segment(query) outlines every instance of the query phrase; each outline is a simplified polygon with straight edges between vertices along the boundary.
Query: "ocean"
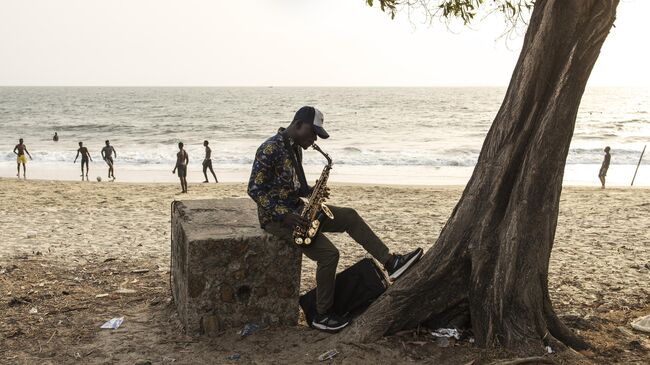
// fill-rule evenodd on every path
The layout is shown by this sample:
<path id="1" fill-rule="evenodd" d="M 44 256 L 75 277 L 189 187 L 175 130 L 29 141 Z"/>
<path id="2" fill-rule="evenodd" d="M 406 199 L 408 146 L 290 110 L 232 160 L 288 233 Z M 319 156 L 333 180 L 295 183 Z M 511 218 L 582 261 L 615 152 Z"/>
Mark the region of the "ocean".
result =
<path id="1" fill-rule="evenodd" d="M 0 177 L 15 177 L 15 156 L 12 151 L 19 138 L 23 138 L 34 159 L 28 163 L 28 177 L 71 180 L 79 179 L 78 166 L 73 164 L 79 140 L 89 149 L 95 162 L 91 164 L 91 176 L 106 176 L 106 168 L 99 154 L 105 140 L 110 140 L 117 152 L 116 175 L 119 181 L 163 182 L 178 181 L 172 173 L 178 141 L 183 141 L 190 156 L 190 182 L 202 182 L 203 141 L 208 140 L 213 151 L 213 163 L 220 181 L 247 181 L 256 147 L 280 128 L 287 125 L 298 108 L 303 105 L 315 105 L 325 114 L 325 126 L 332 138 L 316 142 L 335 160 L 331 181 L 379 184 L 461 184 L 467 181 L 477 160 L 485 136 L 501 103 L 506 88 L 236 88 L 230 87 L 196 88 L 174 87 L 165 88 L 75 87 L 0 87 Z M 642 149 L 650 140 L 650 90 L 638 88 L 588 88 L 583 98 L 567 163 L 565 182 L 569 184 L 598 185 L 597 174 L 605 146 L 611 146 L 612 162 L 607 180 L 616 185 L 629 185 Z M 304 156 L 309 178 L 316 178 L 326 160 L 315 151 L 308 151 Z M 650 185 L 650 149 L 648 150 L 634 185 Z M 60 138 L 59 142 L 51 141 L 55 130 Z"/>

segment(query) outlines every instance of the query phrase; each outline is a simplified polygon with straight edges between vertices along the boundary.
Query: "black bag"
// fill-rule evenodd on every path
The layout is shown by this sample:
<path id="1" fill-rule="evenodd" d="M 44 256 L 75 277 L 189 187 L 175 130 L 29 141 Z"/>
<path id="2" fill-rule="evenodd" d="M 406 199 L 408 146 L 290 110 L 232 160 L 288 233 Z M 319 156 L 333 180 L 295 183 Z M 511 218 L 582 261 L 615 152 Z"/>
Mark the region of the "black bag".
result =
<path id="1" fill-rule="evenodd" d="M 376 266 L 375 261 L 369 258 L 365 258 L 336 275 L 333 311 L 337 315 L 354 317 L 360 314 L 377 298 L 386 290 L 388 284 L 381 270 Z M 313 317 L 317 314 L 316 304 L 317 302 L 316 291 L 316 287 L 308 292 L 300 296 L 299 303 L 305 315 L 305 319 L 311 328 Z"/>

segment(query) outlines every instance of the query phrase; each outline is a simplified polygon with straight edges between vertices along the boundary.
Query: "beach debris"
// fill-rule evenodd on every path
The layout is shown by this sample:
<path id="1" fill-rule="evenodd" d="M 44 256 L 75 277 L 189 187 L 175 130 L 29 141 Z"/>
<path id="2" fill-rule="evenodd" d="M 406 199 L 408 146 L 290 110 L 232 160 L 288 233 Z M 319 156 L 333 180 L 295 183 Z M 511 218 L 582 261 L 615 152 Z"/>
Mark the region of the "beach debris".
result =
<path id="1" fill-rule="evenodd" d="M 636 330 L 644 332 L 650 332 L 650 315 L 645 315 L 647 316 L 640 317 L 635 320 L 631 323 L 631 326 Z"/>
<path id="2" fill-rule="evenodd" d="M 548 346 L 548 345 L 544 347 L 545 351 L 549 354 L 553 354 L 554 352 L 554 350 L 550 347 L 552 346 Z"/>
<path id="3" fill-rule="evenodd" d="M 123 323 L 124 317 L 115 317 L 104 323 L 100 328 L 105 329 L 115 329 L 119 328 L 122 323 Z"/>
<path id="4" fill-rule="evenodd" d="M 37 232 L 35 231 L 27 231 L 26 234 L 26 238 L 31 239 L 31 238 L 35 238 L 37 236 Z"/>
<path id="5" fill-rule="evenodd" d="M 117 258 L 109 257 L 110 258 L 106 258 L 103 262 L 108 262 L 117 260 Z"/>
<path id="6" fill-rule="evenodd" d="M 101 298 L 109 296 L 109 294 L 107 293 L 101 293 L 103 294 L 99 294 L 95 295 L 95 298 Z"/>
<path id="7" fill-rule="evenodd" d="M 115 293 L 120 294 L 132 294 L 137 292 L 135 291 L 137 290 L 124 288 L 120 288 L 116 290 Z"/>
<path id="8" fill-rule="evenodd" d="M 31 300 L 27 297 L 12 297 L 8 304 L 9 307 L 13 307 L 18 305 L 27 304 L 31 303 Z"/>
<path id="9" fill-rule="evenodd" d="M 225 358 L 228 360 L 239 360 L 241 359 L 241 355 L 239 353 L 235 353 L 231 355 L 229 355 Z"/>
<path id="10" fill-rule="evenodd" d="M 136 365 L 152 365 L 152 362 L 149 360 L 139 359 L 133 364 Z"/>
<path id="11" fill-rule="evenodd" d="M 134 269 L 136 270 L 132 270 L 131 273 L 146 273 L 150 271 L 149 269 Z"/>
<path id="12" fill-rule="evenodd" d="M 340 353 L 335 349 L 331 349 L 319 355 L 318 358 L 319 361 L 325 361 L 331 359 Z"/>
<path id="13" fill-rule="evenodd" d="M 460 337 L 460 333 L 457 329 L 453 328 L 440 328 L 433 331 L 432 330 L 431 335 L 438 338 L 450 338 L 452 337 L 459 341 Z"/>
<path id="14" fill-rule="evenodd" d="M 260 326 L 256 324 L 252 323 L 247 323 L 242 330 L 237 333 L 243 338 L 252 334 L 260 329 Z"/>
<path id="15" fill-rule="evenodd" d="M 163 362 L 175 362 L 176 360 L 175 358 L 164 356 L 162 359 Z"/>
<path id="16" fill-rule="evenodd" d="M 29 314 L 36 314 L 38 313 L 38 309 L 36 307 L 32 307 L 29 311 Z"/>

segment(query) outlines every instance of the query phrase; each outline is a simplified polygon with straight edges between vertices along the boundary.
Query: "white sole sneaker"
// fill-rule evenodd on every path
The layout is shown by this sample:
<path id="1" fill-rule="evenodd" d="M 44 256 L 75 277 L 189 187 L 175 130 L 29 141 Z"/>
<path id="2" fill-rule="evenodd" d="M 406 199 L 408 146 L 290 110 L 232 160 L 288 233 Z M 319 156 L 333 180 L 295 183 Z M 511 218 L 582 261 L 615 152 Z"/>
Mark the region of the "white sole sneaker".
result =
<path id="1" fill-rule="evenodd" d="M 420 259 L 423 254 L 423 250 L 421 249 L 420 248 L 417 255 L 413 256 L 410 260 L 399 269 L 390 275 L 389 278 L 391 280 L 395 280 L 400 276 L 410 267 L 416 262 Z"/>

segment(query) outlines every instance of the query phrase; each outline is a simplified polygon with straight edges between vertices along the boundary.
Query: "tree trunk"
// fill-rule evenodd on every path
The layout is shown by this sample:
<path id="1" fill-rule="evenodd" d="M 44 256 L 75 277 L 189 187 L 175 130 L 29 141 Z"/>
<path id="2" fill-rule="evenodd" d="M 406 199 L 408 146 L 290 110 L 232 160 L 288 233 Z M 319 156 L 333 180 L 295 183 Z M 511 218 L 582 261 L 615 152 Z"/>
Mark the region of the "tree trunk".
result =
<path id="1" fill-rule="evenodd" d="M 501 107 L 488 133 L 472 176 L 437 241 L 416 266 L 397 282 L 342 334 L 347 340 L 368 342 L 388 334 L 425 323 L 445 324 L 459 315 L 468 314 L 477 343 L 483 346 L 501 345 L 518 352 L 535 352 L 541 349 L 542 340 L 549 334 L 575 349 L 587 348 L 587 344 L 574 335 L 556 316 L 548 294 L 548 268 L 557 222 L 564 169 L 578 109 L 588 78 L 615 18 L 617 0 L 538 0 L 535 4 L 520 56 Z"/>

